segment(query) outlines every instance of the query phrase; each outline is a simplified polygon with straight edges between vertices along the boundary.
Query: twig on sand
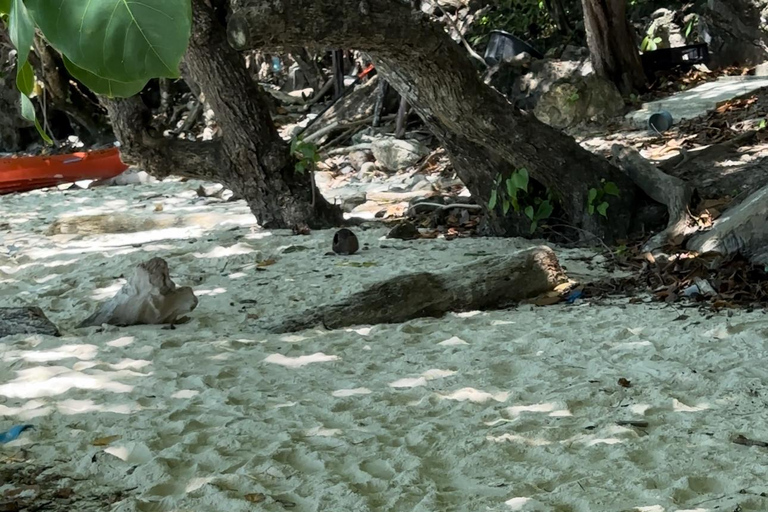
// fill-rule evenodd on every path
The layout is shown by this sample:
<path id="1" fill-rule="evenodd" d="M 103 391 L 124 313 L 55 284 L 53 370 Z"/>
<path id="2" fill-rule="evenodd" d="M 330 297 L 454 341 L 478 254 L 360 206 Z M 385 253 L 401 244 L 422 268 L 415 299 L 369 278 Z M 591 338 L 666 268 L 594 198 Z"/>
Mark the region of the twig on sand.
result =
<path id="1" fill-rule="evenodd" d="M 745 436 L 739 434 L 732 439 L 733 443 L 742 445 L 747 446 L 756 446 L 764 448 L 768 448 L 768 442 L 746 438 Z"/>

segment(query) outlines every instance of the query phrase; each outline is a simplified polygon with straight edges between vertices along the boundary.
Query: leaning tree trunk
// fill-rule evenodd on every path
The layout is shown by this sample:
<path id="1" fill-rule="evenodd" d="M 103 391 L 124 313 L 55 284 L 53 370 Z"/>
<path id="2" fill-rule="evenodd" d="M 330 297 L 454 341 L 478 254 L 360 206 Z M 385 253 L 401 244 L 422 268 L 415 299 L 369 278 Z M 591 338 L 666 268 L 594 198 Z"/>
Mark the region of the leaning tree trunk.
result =
<path id="1" fill-rule="evenodd" d="M 280 137 L 272 121 L 264 93 L 249 76 L 242 58 L 227 42 L 225 29 L 204 0 L 193 0 L 193 25 L 191 39 L 183 64 L 187 80 L 199 86 L 215 113 L 223 134 L 217 141 L 193 142 L 164 138 L 149 133 L 147 119 L 149 112 L 137 97 L 124 100 L 103 100 L 108 108 L 115 132 L 122 145 L 123 159 L 139 164 L 152 174 L 161 177 L 174 174 L 220 182 L 245 199 L 260 225 L 267 228 L 289 228 L 298 226 L 327 227 L 342 223 L 341 209 L 329 204 L 315 188 L 310 174 L 300 174 L 295 171 L 295 159 L 290 153 L 288 144 Z"/>
<path id="2" fill-rule="evenodd" d="M 635 35 L 626 15 L 626 0 L 582 0 L 587 38 L 592 63 L 596 73 L 616 84 L 623 93 L 628 94 L 634 91 L 645 87 L 646 81 L 635 40 Z"/>
<path id="3" fill-rule="evenodd" d="M 455 44 L 441 26 L 396 0 L 283 0 L 276 2 L 245 0 L 242 8 L 231 15 L 228 27 L 230 43 L 239 50 L 273 47 L 290 47 L 312 44 L 333 48 L 355 48 L 369 54 L 386 79 L 407 101 L 428 125 L 448 151 L 459 176 L 471 193 L 483 205 L 494 234 L 506 234 L 514 219 L 502 217 L 501 206 L 490 212 L 487 206 L 497 175 L 507 176 L 513 170 L 525 167 L 533 178 L 555 193 L 574 227 L 609 238 L 626 235 L 636 194 L 635 184 L 607 161 L 581 148 L 572 138 L 516 109 L 500 94 L 480 80 L 473 65 L 461 48 Z M 587 214 L 588 190 L 601 187 L 601 180 L 612 181 L 621 189 L 621 195 L 610 199 L 610 213 L 607 220 Z"/>

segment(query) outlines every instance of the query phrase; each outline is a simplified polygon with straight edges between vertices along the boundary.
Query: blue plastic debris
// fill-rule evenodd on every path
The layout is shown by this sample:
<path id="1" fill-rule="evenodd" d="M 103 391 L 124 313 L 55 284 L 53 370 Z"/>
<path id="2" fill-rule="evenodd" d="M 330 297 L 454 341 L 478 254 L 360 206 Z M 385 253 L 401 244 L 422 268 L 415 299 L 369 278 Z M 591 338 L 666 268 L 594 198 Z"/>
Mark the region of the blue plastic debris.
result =
<path id="1" fill-rule="evenodd" d="M 0 444 L 8 443 L 17 439 L 20 435 L 20 434 L 26 430 L 34 428 L 33 425 L 27 425 L 18 425 L 11 427 L 8 431 L 0 433 Z"/>
<path id="2" fill-rule="evenodd" d="M 575 301 L 583 296 L 583 292 L 580 290 L 575 290 L 570 293 L 566 299 L 567 303 L 571 304 L 575 303 Z"/>

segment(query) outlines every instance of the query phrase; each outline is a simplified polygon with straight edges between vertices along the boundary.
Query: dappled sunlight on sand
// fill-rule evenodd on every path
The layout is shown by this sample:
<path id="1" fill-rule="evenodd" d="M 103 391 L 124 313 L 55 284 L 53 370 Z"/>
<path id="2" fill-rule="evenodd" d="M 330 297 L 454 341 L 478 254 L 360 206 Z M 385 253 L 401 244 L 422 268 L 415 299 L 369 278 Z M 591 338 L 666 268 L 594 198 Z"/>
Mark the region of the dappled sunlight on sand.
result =
<path id="1" fill-rule="evenodd" d="M 125 501 L 110 507 L 115 512 L 298 510 L 303 511 L 493 510 L 607 512 L 647 508 L 647 512 L 765 510 L 763 498 L 738 492 L 760 488 L 768 478 L 763 449 L 732 444 L 732 434 L 768 440 L 768 413 L 764 406 L 768 338 L 763 315 L 702 316 L 657 305 L 579 301 L 575 304 L 453 314 L 392 325 L 367 325 L 275 335 L 261 330 L 261 321 L 315 309 L 388 277 L 473 262 L 474 254 L 505 255 L 528 244 L 515 239 L 465 239 L 412 242 L 386 239 L 383 226 L 357 230 L 370 268 L 347 265 L 358 257 L 327 256 L 333 231 L 315 231 L 306 237 L 256 229 L 245 204 L 196 197 L 197 183 L 171 182 L 154 186 L 3 196 L 0 213 L 12 227 L 0 233 L 0 306 L 39 305 L 62 330 L 62 338 L 21 335 L 0 340 L 0 432 L 17 423 L 36 427 L 2 448 L 4 454 L 24 450 L 29 459 L 71 478 L 74 491 L 129 490 Z M 100 301 L 116 293 L 133 267 L 154 256 L 166 258 L 175 284 L 194 288 L 201 301 L 188 322 L 170 328 L 155 326 L 74 328 Z M 55 219 L 85 212 L 148 218 L 177 215 L 184 227 L 133 233 L 44 236 Z M 557 247 L 558 255 L 569 270 L 596 264 L 592 253 Z"/>
<path id="2" fill-rule="evenodd" d="M 319 352 L 314 354 L 302 356 L 292 357 L 285 356 L 281 354 L 272 354 L 265 358 L 263 362 L 271 363 L 291 368 L 299 368 L 314 363 L 318 363 L 336 361 L 340 359 L 338 356 L 332 355 L 327 355 L 321 352 Z"/>

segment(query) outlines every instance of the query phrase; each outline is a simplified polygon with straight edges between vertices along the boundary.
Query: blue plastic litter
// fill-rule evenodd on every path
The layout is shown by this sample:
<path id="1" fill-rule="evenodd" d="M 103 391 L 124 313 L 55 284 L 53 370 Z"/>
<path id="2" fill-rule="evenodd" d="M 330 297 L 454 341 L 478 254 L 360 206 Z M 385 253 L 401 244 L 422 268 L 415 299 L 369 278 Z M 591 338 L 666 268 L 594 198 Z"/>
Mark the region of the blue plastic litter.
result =
<path id="1" fill-rule="evenodd" d="M 580 290 L 574 290 L 574 291 L 570 293 L 566 299 L 567 303 L 571 304 L 575 303 L 575 301 L 583 296 L 583 292 Z"/>
<path id="2" fill-rule="evenodd" d="M 23 431 L 33 428 L 33 425 L 26 425 L 18 425 L 11 427 L 8 431 L 0 433 L 0 444 L 8 443 L 17 439 Z"/>

